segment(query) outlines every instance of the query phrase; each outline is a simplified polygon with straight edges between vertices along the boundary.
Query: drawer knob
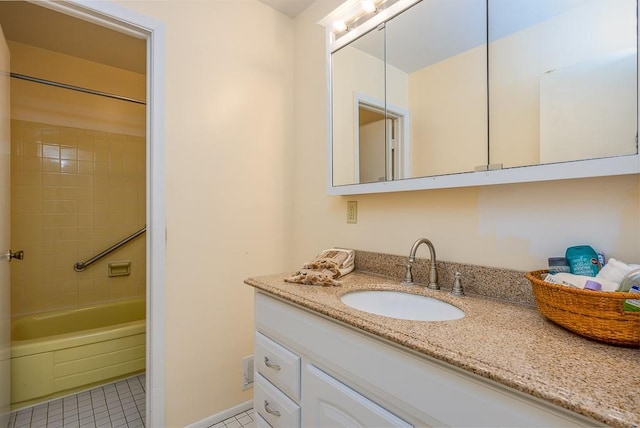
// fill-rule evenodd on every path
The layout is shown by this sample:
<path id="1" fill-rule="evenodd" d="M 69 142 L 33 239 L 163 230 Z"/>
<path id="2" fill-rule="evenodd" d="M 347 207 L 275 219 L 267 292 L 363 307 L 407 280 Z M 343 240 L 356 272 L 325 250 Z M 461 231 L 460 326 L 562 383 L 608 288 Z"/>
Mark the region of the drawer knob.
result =
<path id="1" fill-rule="evenodd" d="M 279 411 L 271 409 L 267 400 L 265 400 L 264 403 L 264 408 L 266 412 L 274 416 L 278 417 L 282 414 Z"/>
<path id="2" fill-rule="evenodd" d="M 270 362 L 268 357 L 266 355 L 264 358 L 264 362 L 266 366 L 275 370 L 279 370 L 281 369 L 280 365 L 274 364 Z"/>

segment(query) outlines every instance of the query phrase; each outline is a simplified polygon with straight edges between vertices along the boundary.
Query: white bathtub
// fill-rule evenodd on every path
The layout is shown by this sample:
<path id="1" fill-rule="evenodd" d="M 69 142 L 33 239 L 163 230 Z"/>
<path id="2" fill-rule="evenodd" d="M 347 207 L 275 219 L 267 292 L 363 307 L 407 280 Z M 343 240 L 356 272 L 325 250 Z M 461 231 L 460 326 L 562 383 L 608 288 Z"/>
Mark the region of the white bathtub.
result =
<path id="1" fill-rule="evenodd" d="M 113 379 L 145 371 L 145 299 L 137 299 L 111 303 L 93 307 L 45 313 L 14 319 L 12 323 L 11 376 L 11 395 L 12 407 L 16 408 L 92 386 Z"/>

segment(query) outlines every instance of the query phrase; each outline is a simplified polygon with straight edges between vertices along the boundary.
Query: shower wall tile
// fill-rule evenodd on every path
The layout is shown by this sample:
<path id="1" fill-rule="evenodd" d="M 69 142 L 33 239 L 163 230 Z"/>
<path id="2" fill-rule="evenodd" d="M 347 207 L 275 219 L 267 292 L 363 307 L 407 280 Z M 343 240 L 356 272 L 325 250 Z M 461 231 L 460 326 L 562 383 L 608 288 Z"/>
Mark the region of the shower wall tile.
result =
<path id="1" fill-rule="evenodd" d="M 25 250 L 25 260 L 11 264 L 12 282 L 12 314 L 16 316 L 53 310 L 94 305 L 114 300 L 145 296 L 146 251 L 144 238 L 139 238 L 81 272 L 74 272 L 73 267 L 76 262 L 86 260 L 144 226 L 146 217 L 145 208 L 145 162 L 146 150 L 144 138 L 13 120 L 12 124 L 11 247 Z M 131 276 L 108 278 L 108 262 L 131 260 Z"/>

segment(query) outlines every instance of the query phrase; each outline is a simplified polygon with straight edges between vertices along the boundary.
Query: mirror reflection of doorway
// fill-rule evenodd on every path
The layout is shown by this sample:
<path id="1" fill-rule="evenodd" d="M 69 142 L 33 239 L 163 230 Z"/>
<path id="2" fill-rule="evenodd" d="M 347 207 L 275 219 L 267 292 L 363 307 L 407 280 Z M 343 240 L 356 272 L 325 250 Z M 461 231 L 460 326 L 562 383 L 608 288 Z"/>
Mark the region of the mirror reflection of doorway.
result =
<path id="1" fill-rule="evenodd" d="M 408 118 L 405 112 L 393 112 L 381 106 L 359 100 L 357 106 L 356 127 L 357 131 L 355 160 L 356 182 L 363 183 L 377 182 L 397 180 L 406 177 L 407 170 L 406 155 L 408 151 L 408 143 L 405 139 L 404 127 L 407 126 Z"/>
<path id="2" fill-rule="evenodd" d="M 358 159 L 359 183 L 386 181 L 386 145 L 387 135 L 386 128 L 388 124 L 383 113 L 368 108 L 360 104 L 358 117 L 359 127 L 359 140 Z"/>

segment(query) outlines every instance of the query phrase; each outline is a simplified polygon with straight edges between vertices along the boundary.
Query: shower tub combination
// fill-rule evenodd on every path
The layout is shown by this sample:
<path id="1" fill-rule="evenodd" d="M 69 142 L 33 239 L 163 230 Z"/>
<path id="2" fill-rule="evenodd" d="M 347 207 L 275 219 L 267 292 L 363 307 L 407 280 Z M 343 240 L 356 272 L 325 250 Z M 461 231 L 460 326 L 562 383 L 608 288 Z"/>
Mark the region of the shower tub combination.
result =
<path id="1" fill-rule="evenodd" d="M 112 379 L 141 372 L 145 369 L 145 335 L 146 327 L 144 298 L 110 303 L 92 307 L 46 313 L 23 317 L 13 320 L 12 325 L 11 374 L 11 389 L 12 407 L 16 408 L 58 395 L 81 389 Z"/>

